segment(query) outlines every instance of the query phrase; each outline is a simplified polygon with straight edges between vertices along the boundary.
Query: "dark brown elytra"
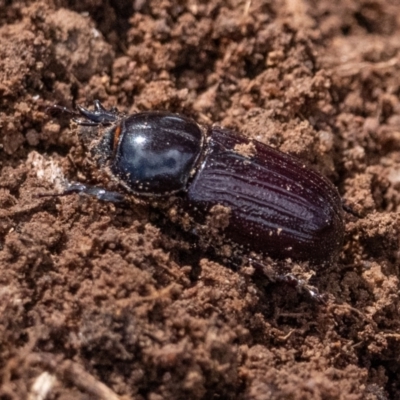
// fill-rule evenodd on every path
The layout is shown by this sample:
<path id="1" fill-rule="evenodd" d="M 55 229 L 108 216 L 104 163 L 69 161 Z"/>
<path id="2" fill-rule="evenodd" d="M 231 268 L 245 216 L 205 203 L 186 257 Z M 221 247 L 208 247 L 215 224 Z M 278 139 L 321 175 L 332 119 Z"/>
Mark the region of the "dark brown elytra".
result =
<path id="1" fill-rule="evenodd" d="M 248 254 L 252 252 L 280 259 L 306 260 L 316 265 L 323 265 L 334 261 L 341 249 L 344 235 L 343 212 L 341 199 L 335 187 L 322 175 L 307 167 L 298 159 L 254 140 L 250 140 L 230 130 L 215 127 L 203 128 L 191 119 L 175 114 L 153 111 L 127 115 L 118 113 L 116 109 L 107 110 L 96 100 L 93 112 L 79 105 L 77 113 L 58 106 L 50 107 L 50 112 L 61 110 L 73 115 L 75 122 L 83 126 L 100 126 L 100 134 L 89 146 L 91 155 L 95 157 L 98 167 L 107 171 L 111 179 L 118 182 L 127 192 L 140 197 L 156 199 L 169 199 L 168 206 L 173 206 L 186 217 L 184 226 L 202 237 L 202 242 L 220 248 L 230 246 L 232 253 Z M 84 192 L 104 200 L 116 202 L 121 201 L 123 194 L 74 182 L 63 193 Z M 226 217 L 218 232 L 219 237 L 212 237 L 211 230 L 204 228 L 206 220 L 222 210 Z M 251 150 L 247 156 L 240 149 L 247 145 Z"/>

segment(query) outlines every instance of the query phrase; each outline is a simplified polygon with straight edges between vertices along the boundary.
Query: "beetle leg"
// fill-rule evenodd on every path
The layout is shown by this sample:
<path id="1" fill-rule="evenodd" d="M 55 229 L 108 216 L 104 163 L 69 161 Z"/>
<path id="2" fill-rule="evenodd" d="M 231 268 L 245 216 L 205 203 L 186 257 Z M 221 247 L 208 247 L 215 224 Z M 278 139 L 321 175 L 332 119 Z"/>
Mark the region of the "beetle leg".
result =
<path id="1" fill-rule="evenodd" d="M 74 193 L 85 194 L 96 197 L 98 199 L 104 201 L 116 203 L 123 202 L 124 200 L 124 196 L 117 192 L 109 191 L 105 189 L 100 187 L 92 186 L 81 183 L 70 183 L 66 189 L 64 190 L 63 195 L 66 195 Z"/>
<path id="2" fill-rule="evenodd" d="M 85 120 L 80 118 L 73 118 L 72 121 L 81 126 L 97 126 L 100 124 L 89 120 Z"/>
<path id="3" fill-rule="evenodd" d="M 326 304 L 327 300 L 327 294 L 321 294 L 316 287 L 309 285 L 307 281 L 300 279 L 289 273 L 286 274 L 281 274 L 277 275 L 275 279 L 276 281 L 290 286 L 296 289 L 300 292 L 304 292 L 308 294 L 311 299 L 321 304 Z"/>
<path id="4" fill-rule="evenodd" d="M 105 189 L 100 187 L 92 186 L 81 183 L 69 183 L 67 187 L 63 191 L 59 193 L 41 194 L 37 195 L 40 197 L 57 197 L 66 196 L 74 193 L 90 195 L 102 201 L 116 203 L 122 203 L 126 200 L 124 196 L 117 192 L 109 191 Z"/>
<path id="5" fill-rule="evenodd" d="M 99 126 L 99 124 L 98 122 L 94 122 L 87 119 L 77 118 L 72 118 L 72 122 L 73 121 L 77 124 L 81 126 Z"/>
<path id="6" fill-rule="evenodd" d="M 321 294 L 316 287 L 312 286 L 306 281 L 298 278 L 290 273 L 278 273 L 268 270 L 264 264 L 256 259 L 250 257 L 248 260 L 250 264 L 257 270 L 263 273 L 270 281 L 284 284 L 291 287 L 295 289 L 301 293 L 305 293 L 314 301 L 321 304 L 326 304 L 327 298 L 326 294 Z"/>
<path id="7" fill-rule="evenodd" d="M 97 99 L 94 104 L 95 111 L 89 110 L 77 104 L 77 108 L 80 114 L 88 120 L 92 122 L 96 125 L 109 125 L 114 122 L 118 119 L 118 112 L 114 107 L 110 110 L 106 110 Z"/>

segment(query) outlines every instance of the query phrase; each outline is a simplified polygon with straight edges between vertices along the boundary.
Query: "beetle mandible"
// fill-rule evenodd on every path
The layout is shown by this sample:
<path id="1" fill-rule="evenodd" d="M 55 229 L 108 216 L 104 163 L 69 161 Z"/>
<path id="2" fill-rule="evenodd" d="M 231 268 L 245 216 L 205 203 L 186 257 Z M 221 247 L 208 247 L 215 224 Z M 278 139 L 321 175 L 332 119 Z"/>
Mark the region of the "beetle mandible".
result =
<path id="1" fill-rule="evenodd" d="M 150 111 L 127 115 L 118 112 L 115 108 L 107 110 L 96 99 L 93 111 L 77 105 L 77 112 L 58 106 L 50 106 L 50 111 L 59 110 L 70 113 L 77 124 L 83 127 L 80 135 L 96 162 L 97 168 L 106 171 L 111 180 L 116 182 L 129 193 L 142 198 L 169 199 L 168 206 L 174 205 L 189 217 L 191 229 L 201 236 L 205 221 L 219 207 L 226 211 L 227 223 L 221 227 L 219 240 L 207 239 L 205 243 L 221 246 L 225 243 L 237 246 L 235 251 L 244 254 L 253 252 L 279 259 L 307 260 L 316 266 L 334 261 L 341 249 L 344 233 L 342 201 L 334 185 L 320 174 L 304 165 L 300 160 L 257 141 L 246 138 L 230 130 L 218 127 L 202 127 L 190 118 L 166 112 Z M 79 183 L 71 183 L 63 194 L 75 192 L 87 193 L 104 200 L 118 202 L 124 197 L 119 193 Z M 93 138 L 84 126 L 98 127 L 97 136 Z M 249 154 L 243 154 L 239 149 L 244 146 L 251 148 Z"/>

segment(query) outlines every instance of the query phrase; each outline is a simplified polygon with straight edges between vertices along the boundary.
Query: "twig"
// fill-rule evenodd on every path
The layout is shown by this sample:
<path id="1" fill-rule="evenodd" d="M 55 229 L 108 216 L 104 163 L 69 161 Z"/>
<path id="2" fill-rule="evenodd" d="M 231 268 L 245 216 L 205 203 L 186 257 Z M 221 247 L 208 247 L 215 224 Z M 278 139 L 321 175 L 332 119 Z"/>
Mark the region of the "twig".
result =
<path id="1" fill-rule="evenodd" d="M 107 386 L 85 370 L 82 366 L 70 360 L 66 360 L 59 363 L 59 359 L 48 353 L 31 353 L 27 358 L 28 364 L 40 364 L 53 373 L 61 383 L 67 381 L 83 391 L 100 400 L 122 400 L 122 398 L 116 394 Z M 127 399 L 125 395 L 123 399 Z"/>

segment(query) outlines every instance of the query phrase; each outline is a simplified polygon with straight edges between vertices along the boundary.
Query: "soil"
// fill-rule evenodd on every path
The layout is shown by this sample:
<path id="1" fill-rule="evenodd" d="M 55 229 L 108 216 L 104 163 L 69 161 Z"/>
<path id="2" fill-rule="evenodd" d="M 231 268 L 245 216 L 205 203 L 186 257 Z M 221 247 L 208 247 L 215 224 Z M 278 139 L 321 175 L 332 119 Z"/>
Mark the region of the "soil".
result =
<path id="1" fill-rule="evenodd" d="M 399 295 L 400 231 L 400 4 L 394 0 L 240 0 L 67 1 L 0 1 L 0 399 L 255 399 L 400 399 L 400 299 Z M 223 125 L 298 157 L 329 178 L 358 217 L 346 213 L 345 245 L 337 262 L 325 267 L 285 260 L 284 266 L 326 295 L 326 304 L 319 304 L 304 293 L 257 274 L 247 265 L 235 270 L 210 255 L 192 251 L 192 243 L 170 227 L 160 225 L 144 204 L 122 207 L 85 196 L 41 197 L 37 195 L 58 192 L 66 180 L 96 183 L 85 167 L 87 160 L 75 131 L 66 118 L 53 119 L 44 111 L 48 105 L 90 105 L 95 99 L 126 112 L 160 109 L 186 114 L 201 123 Z M 262 260 L 274 272 L 276 260 Z"/>

